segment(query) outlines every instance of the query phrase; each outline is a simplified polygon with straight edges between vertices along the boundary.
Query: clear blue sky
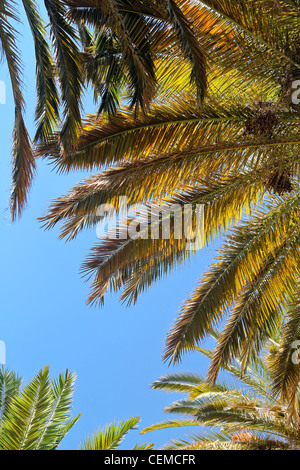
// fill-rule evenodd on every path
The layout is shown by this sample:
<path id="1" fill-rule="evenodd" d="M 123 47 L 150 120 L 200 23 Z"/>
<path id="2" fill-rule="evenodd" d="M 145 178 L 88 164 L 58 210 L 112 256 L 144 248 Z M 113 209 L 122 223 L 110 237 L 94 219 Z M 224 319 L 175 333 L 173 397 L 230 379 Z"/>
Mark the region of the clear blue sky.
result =
<path id="1" fill-rule="evenodd" d="M 119 303 L 117 294 L 107 297 L 104 309 L 91 309 L 85 305 L 89 287 L 79 276 L 79 266 L 90 248 L 97 240 L 95 230 L 83 232 L 75 242 L 67 244 L 58 240 L 58 229 L 46 232 L 41 229 L 37 218 L 43 214 L 49 202 L 65 192 L 74 184 L 80 181 L 83 175 L 76 173 L 66 176 L 57 176 L 45 162 L 38 162 L 38 171 L 30 197 L 28 207 L 22 218 L 13 225 L 10 221 L 8 207 L 11 176 L 11 139 L 14 111 L 13 102 L 6 68 L 4 64 L 0 68 L 0 80 L 7 82 L 7 105 L 0 105 L 0 132 L 1 140 L 0 179 L 1 289 L 0 340 L 5 341 L 7 350 L 7 366 L 22 375 L 27 382 L 44 365 L 49 365 L 53 377 L 67 368 L 74 370 L 78 375 L 75 395 L 74 414 L 81 412 L 82 417 L 64 441 L 62 449 L 75 449 L 84 436 L 114 419 L 119 420 L 138 415 L 142 417 L 141 428 L 164 419 L 163 407 L 180 396 L 151 390 L 149 385 L 160 376 L 173 370 L 206 372 L 207 362 L 197 355 L 186 356 L 182 364 L 173 369 L 162 363 L 161 359 L 166 335 L 183 301 L 194 287 L 197 280 L 210 262 L 209 251 L 198 253 L 189 264 L 181 267 L 167 279 L 161 281 L 141 296 L 135 307 L 127 308 Z M 25 23 L 20 41 L 25 69 L 25 96 L 28 103 L 26 121 L 30 134 L 34 134 L 35 76 L 34 55 L 30 33 Z M 170 429 L 141 436 L 135 431 L 125 441 L 123 448 L 130 448 L 137 440 L 155 442 L 156 448 L 174 437 L 183 436 L 184 432 Z"/>

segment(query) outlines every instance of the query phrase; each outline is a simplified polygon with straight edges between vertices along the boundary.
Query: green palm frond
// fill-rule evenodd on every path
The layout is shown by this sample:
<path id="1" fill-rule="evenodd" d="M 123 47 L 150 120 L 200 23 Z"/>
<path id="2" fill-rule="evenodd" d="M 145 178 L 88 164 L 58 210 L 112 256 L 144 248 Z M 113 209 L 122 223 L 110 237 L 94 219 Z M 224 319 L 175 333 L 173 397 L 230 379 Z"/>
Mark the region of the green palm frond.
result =
<path id="1" fill-rule="evenodd" d="M 79 23 L 79 31 L 81 35 L 81 40 L 85 45 L 85 54 L 83 57 L 83 65 L 85 72 L 87 83 L 93 87 L 94 100 L 97 104 L 100 101 L 98 117 L 102 112 L 109 115 L 116 113 L 122 98 L 122 93 L 126 83 L 127 77 L 121 59 L 121 49 L 117 42 L 116 37 L 105 30 L 100 30 L 96 36 L 92 35 L 84 24 Z"/>
<path id="2" fill-rule="evenodd" d="M 22 390 L 21 394 L 15 397 L 10 404 L 9 409 L 2 424 L 1 441 L 1 448 L 6 450 L 13 449 L 23 450 L 24 448 L 30 449 L 34 448 L 39 436 L 40 430 L 40 426 L 46 424 L 48 414 L 50 410 L 50 403 L 51 387 L 49 379 L 49 370 L 45 368 Z"/>
<path id="3" fill-rule="evenodd" d="M 135 417 L 119 423 L 114 422 L 106 426 L 89 437 L 79 446 L 80 450 L 113 450 L 117 448 L 121 443 L 128 432 L 135 429 L 137 425 L 140 421 L 140 417 Z"/>
<path id="4" fill-rule="evenodd" d="M 152 443 L 146 443 L 142 444 L 136 444 L 133 448 L 132 450 L 138 451 L 143 450 L 150 450 L 154 448 L 154 444 Z"/>
<path id="5" fill-rule="evenodd" d="M 147 108 L 154 96 L 158 83 L 157 78 L 159 66 L 162 57 L 170 56 L 176 60 L 179 56 L 184 59 L 193 83 L 195 83 L 199 98 L 203 99 L 207 86 L 207 70 L 205 53 L 200 41 L 193 30 L 193 18 L 188 18 L 184 11 L 186 2 L 176 2 L 167 0 L 159 3 L 151 1 L 143 2 L 136 1 L 130 2 L 115 2 L 111 1 L 89 2 L 66 1 L 69 8 L 69 18 L 76 22 L 80 21 L 97 28 L 104 27 L 109 29 L 118 39 L 123 56 L 122 61 L 126 70 L 129 93 L 132 105 L 138 105 L 142 110 Z M 165 74 L 171 75 L 172 66 L 170 63 L 165 70 Z"/>
<path id="6" fill-rule="evenodd" d="M 51 412 L 48 417 L 47 422 L 40 434 L 35 448 L 37 448 L 45 450 L 55 448 L 59 445 L 60 441 L 77 421 L 81 415 L 69 420 L 69 416 L 73 399 L 74 387 L 76 376 L 67 370 L 65 374 L 60 374 L 57 380 L 52 380 L 52 407 Z M 64 427 L 60 430 L 57 428 L 61 428 L 60 423 L 66 423 Z"/>
<path id="7" fill-rule="evenodd" d="M 156 86 L 154 72 L 154 65 L 150 48 L 149 35 L 151 35 L 151 25 L 141 16 L 132 11 L 125 11 L 120 8 L 120 3 L 113 0 L 102 1 L 98 6 L 100 13 L 97 17 L 97 28 L 104 28 L 104 34 L 101 30 L 98 39 L 103 39 L 105 34 L 108 38 L 107 28 L 117 44 L 119 55 L 121 52 L 121 61 L 118 60 L 118 72 L 116 69 L 116 62 L 110 66 L 110 78 L 106 80 L 105 87 L 110 86 L 112 77 L 118 89 L 118 82 L 126 70 L 131 106 L 136 106 L 136 111 L 140 106 L 142 110 L 148 107 L 151 101 L 154 97 Z M 113 43 L 107 42 L 102 44 L 102 52 L 110 54 L 109 49 Z M 104 90 L 104 100 L 102 102 L 102 108 L 107 98 L 106 93 L 112 92 L 112 88 Z M 81 3 L 76 2 L 76 8 Z M 115 112 L 115 105 L 111 111 Z M 67 2 L 72 5 L 75 2 Z M 116 104 L 120 101 L 117 99 Z"/>
<path id="8" fill-rule="evenodd" d="M 74 29 L 65 19 L 66 12 L 63 3 L 56 0 L 45 0 L 45 4 L 50 21 L 51 36 L 56 57 L 57 75 L 58 75 L 61 92 L 61 97 L 63 105 L 64 119 L 63 126 L 60 135 L 61 142 L 63 146 L 63 153 L 73 147 L 76 143 L 81 123 L 81 102 L 82 84 L 80 56 L 77 44 L 77 37 Z"/>
<path id="9" fill-rule="evenodd" d="M 0 428 L 3 421 L 5 414 L 6 414 L 11 400 L 19 391 L 22 379 L 13 372 L 9 370 L 2 367 L 0 374 Z"/>
<path id="10" fill-rule="evenodd" d="M 186 374 L 176 373 L 174 374 L 169 374 L 163 377 L 160 377 L 160 379 L 152 384 L 153 389 L 163 390 L 169 392 L 188 392 L 194 390 L 195 386 L 200 385 L 198 384 L 203 384 L 204 380 L 201 376 L 194 374 Z"/>
<path id="11" fill-rule="evenodd" d="M 248 362 L 246 371 L 242 371 L 242 363 L 236 357 L 234 363 L 226 364 L 222 363 L 222 369 L 230 373 L 231 376 L 234 377 L 238 384 L 241 384 L 256 391 L 260 395 L 261 399 L 266 400 L 274 406 L 278 404 L 278 399 L 274 395 L 273 391 L 270 390 L 271 376 L 270 370 L 266 368 L 264 361 L 261 357 L 256 355 L 255 360 Z M 214 356 L 214 351 L 196 346 L 192 346 L 191 350 L 200 353 L 209 359 L 212 360 Z M 203 383 L 200 384 L 193 387 L 190 392 L 190 398 L 196 398 L 199 392 L 203 393 Z M 222 333 L 218 331 L 210 330 L 210 335 L 219 343 L 221 336 Z M 206 389 L 211 386 L 205 379 L 204 385 Z M 228 384 L 227 381 L 223 387 L 228 388 Z M 215 382 L 214 387 L 216 387 L 219 382 Z M 160 378 L 157 382 L 159 384 L 161 379 Z M 156 387 L 156 381 L 153 385 Z"/>

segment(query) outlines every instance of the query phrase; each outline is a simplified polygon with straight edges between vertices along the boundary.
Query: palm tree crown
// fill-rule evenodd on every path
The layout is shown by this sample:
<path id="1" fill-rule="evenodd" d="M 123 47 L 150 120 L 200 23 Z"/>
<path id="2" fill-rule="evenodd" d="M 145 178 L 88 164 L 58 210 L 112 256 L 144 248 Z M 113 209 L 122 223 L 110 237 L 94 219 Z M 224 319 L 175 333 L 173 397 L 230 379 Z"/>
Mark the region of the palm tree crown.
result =
<path id="1" fill-rule="evenodd" d="M 158 86 L 156 97 L 144 114 L 139 114 L 125 103 L 111 114 L 87 116 L 75 148 L 62 157 L 58 134 L 54 134 L 39 150 L 40 155 L 51 160 L 59 171 L 66 172 L 76 169 L 101 170 L 94 176 L 90 177 L 53 202 L 43 220 L 48 229 L 63 221 L 61 237 L 71 240 L 83 229 L 94 226 L 98 223 L 97 208 L 104 203 L 118 204 L 118 195 L 126 196 L 129 203 L 156 203 L 167 209 L 172 204 L 204 204 L 204 240 L 206 244 L 226 231 L 226 238 L 217 258 L 184 305 L 167 339 L 165 359 L 175 362 L 180 360 L 184 352 L 205 338 L 210 328 L 227 321 L 214 351 L 208 380 L 214 384 L 218 371 L 235 357 L 241 357 L 243 371 L 259 351 L 265 338 L 275 331 L 285 315 L 283 349 L 277 361 L 278 389 L 285 393 L 298 382 L 300 371 L 291 365 L 291 349 L 293 342 L 299 338 L 299 229 L 298 225 L 299 197 L 299 106 L 294 94 L 300 73 L 299 1 L 284 1 L 258 0 L 247 2 L 217 0 L 197 1 L 179 0 L 173 3 L 181 12 L 207 60 L 208 88 L 206 100 L 199 106 L 197 82 L 190 80 L 190 62 L 195 65 L 191 53 L 184 56 L 177 47 L 171 56 L 172 66 L 163 54 L 154 62 Z M 122 301 L 135 302 L 139 294 L 192 254 L 187 236 L 177 240 L 172 222 L 169 240 L 144 237 L 111 239 L 106 237 L 95 246 L 83 266 L 83 274 L 93 278 L 89 303 L 102 305 L 107 289 L 118 290 L 123 287 Z M 110 31 L 118 32 L 109 12 L 115 3 L 85 1 L 80 9 L 71 7 L 71 15 L 89 23 L 91 12 L 99 14 L 99 26 L 105 23 Z M 144 14 L 143 6 L 157 8 L 157 2 L 126 2 L 126 6 L 141 19 Z M 119 223 L 120 233 L 126 232 L 128 221 Z M 150 226 L 148 213 L 142 221 L 144 227 Z M 113 37 L 110 43 L 113 51 L 117 46 Z M 156 228 L 161 229 L 163 219 L 158 219 Z"/>

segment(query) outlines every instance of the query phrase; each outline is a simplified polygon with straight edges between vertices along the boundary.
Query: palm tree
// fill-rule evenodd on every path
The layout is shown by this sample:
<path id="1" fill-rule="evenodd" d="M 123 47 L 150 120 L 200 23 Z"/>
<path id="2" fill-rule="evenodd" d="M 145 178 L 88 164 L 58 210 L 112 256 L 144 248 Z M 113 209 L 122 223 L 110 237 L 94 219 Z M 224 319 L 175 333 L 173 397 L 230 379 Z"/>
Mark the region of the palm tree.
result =
<path id="1" fill-rule="evenodd" d="M 83 442 L 79 447 L 79 450 L 107 450 L 111 451 L 119 448 L 120 445 L 129 431 L 138 429 L 136 428 L 141 419 L 138 417 L 133 417 L 125 421 L 119 422 L 113 422 L 98 431 L 92 435 L 86 438 Z M 141 444 L 137 443 L 132 450 L 149 450 L 153 448 L 154 444 L 148 443 L 143 443 Z"/>
<path id="2" fill-rule="evenodd" d="M 21 387 L 22 379 L 12 371 L 2 368 L 0 372 L 0 450 L 56 450 L 62 440 L 81 416 L 71 417 L 75 378 L 75 374 L 67 370 L 65 374 L 60 374 L 56 380 L 50 380 L 49 367 L 44 367 L 27 385 Z M 85 440 L 80 446 L 80 450 L 111 450 L 117 448 L 129 431 L 135 429 L 140 421 L 140 417 L 134 417 L 119 423 L 114 422 L 101 429 Z M 135 449 L 140 450 L 153 448 L 151 444 L 136 445 Z"/>
<path id="3" fill-rule="evenodd" d="M 146 208 L 140 219 L 144 236 L 129 238 L 127 229 L 132 220 L 119 222 L 119 239 L 106 237 L 94 246 L 82 269 L 83 274 L 92 279 L 89 304 L 102 304 L 108 288 L 116 291 L 123 287 L 122 300 L 131 303 L 155 281 L 192 255 L 188 236 L 176 237 L 173 213 L 169 240 L 149 236 L 151 227 L 161 231 L 164 219 L 159 217 L 153 227 L 148 220 L 153 202 L 167 211 L 175 203 L 179 206 L 204 204 L 204 227 L 197 240 L 206 243 L 221 235 L 226 237 L 217 258 L 184 305 L 168 337 L 164 359 L 175 362 L 179 361 L 184 353 L 206 338 L 209 329 L 226 322 L 213 354 L 208 380 L 214 384 L 220 368 L 229 364 L 234 357 L 241 357 L 243 372 L 249 362 L 256 357 L 266 337 L 276 330 L 285 317 L 283 344 L 276 362 L 278 380 L 274 387 L 288 396 L 299 381 L 300 369 L 291 362 L 293 344 L 299 337 L 299 176 L 299 106 L 295 100 L 295 90 L 300 74 L 300 1 L 254 0 L 250 2 L 238 2 L 230 0 L 180 1 L 175 2 L 190 23 L 193 33 L 205 52 L 208 63 L 208 96 L 201 106 L 197 106 L 197 87 L 190 81 L 188 58 L 171 56 L 172 66 L 166 78 L 163 73 L 164 59 L 156 65 L 160 85 L 156 97 L 145 114 L 137 115 L 126 103 L 112 115 L 87 116 L 75 149 L 62 158 L 57 134 L 37 151 L 43 158 L 50 158 L 60 173 L 77 169 L 101 171 L 90 177 L 53 202 L 43 220 L 47 229 L 63 221 L 61 237 L 72 241 L 81 230 L 98 225 L 97 207 L 110 202 L 118 208 L 119 196 L 126 196 L 128 204 L 145 204 Z M 129 9 L 144 2 L 128 2 Z M 140 15 L 137 6 L 134 14 Z"/>
<path id="4" fill-rule="evenodd" d="M 241 376 L 242 365 L 238 360 L 226 367 L 221 379 L 211 387 L 201 375 L 189 373 L 178 373 L 165 375 L 153 383 L 153 389 L 186 394 L 186 398 L 174 402 L 165 408 L 166 412 L 176 416 L 172 419 L 150 426 L 141 431 L 141 434 L 161 429 L 195 427 L 197 431 L 190 436 L 181 440 L 174 440 L 163 447 L 167 449 L 182 449 L 218 450 L 222 449 L 245 450 L 300 449 L 299 416 L 291 418 L 288 403 L 273 393 L 271 386 L 273 376 L 272 365 L 274 358 L 278 351 L 279 344 L 269 338 L 264 356 L 258 357 L 248 366 L 247 371 Z M 213 351 L 195 346 L 194 350 L 211 359 L 213 356 Z M 218 340 L 219 332 L 212 332 L 213 336 Z M 206 426 L 206 433 L 200 430 Z"/>

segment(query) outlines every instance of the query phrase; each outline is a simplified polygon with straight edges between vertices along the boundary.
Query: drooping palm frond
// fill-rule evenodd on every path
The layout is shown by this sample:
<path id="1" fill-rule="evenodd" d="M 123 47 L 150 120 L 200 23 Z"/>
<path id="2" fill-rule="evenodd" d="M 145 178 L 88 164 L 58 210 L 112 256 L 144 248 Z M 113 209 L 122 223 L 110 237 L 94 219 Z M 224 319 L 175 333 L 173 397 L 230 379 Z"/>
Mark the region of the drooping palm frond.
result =
<path id="1" fill-rule="evenodd" d="M 184 307 L 173 329 L 168 338 L 165 359 L 179 360 L 184 349 L 192 346 L 205 337 L 210 328 L 217 324 L 243 289 L 259 275 L 259 271 L 266 261 L 266 253 L 272 253 L 281 242 L 283 232 L 289 233 L 291 219 L 298 210 L 298 193 L 296 192 L 285 198 L 280 203 L 276 198 L 267 206 L 269 210 L 264 214 L 258 215 L 233 230 L 233 234 L 229 236 L 219 257 L 220 261 L 213 265 L 191 298 Z"/>
<path id="2" fill-rule="evenodd" d="M 99 44 L 99 40 L 114 38 L 120 56 L 120 60 L 117 59 L 119 71 L 116 70 L 116 62 L 110 66 L 110 71 L 114 70 L 114 72 L 118 74 L 114 76 L 114 80 L 119 80 L 124 73 L 125 66 L 129 85 L 129 94 L 131 101 L 131 106 L 141 107 L 143 109 L 148 108 L 149 104 L 153 98 L 156 88 L 153 62 L 149 46 L 150 25 L 141 16 L 129 11 L 124 12 L 120 11 L 120 3 L 111 0 L 99 2 L 97 6 L 101 14 L 97 16 L 97 29 L 99 32 L 97 39 L 98 46 L 95 51 L 99 58 L 103 55 L 107 54 L 112 59 L 112 44 L 110 40 Z M 84 11 L 84 2 L 66 2 L 70 5 L 82 6 Z M 110 86 L 111 78 L 106 77 L 104 87 Z M 98 64 L 102 68 L 99 72 L 103 72 L 103 63 L 98 60 L 93 67 Z M 98 83 L 98 88 L 100 84 L 97 76 L 96 81 L 91 76 L 93 84 Z M 91 65 L 88 58 L 87 62 L 88 70 L 91 70 Z M 109 90 L 104 88 L 103 93 L 106 101 L 105 93 Z M 80 21 L 85 21 L 82 17 Z"/>
<path id="3" fill-rule="evenodd" d="M 117 228 L 120 232 L 118 236 L 111 239 L 109 233 L 107 239 L 93 249 L 90 256 L 83 265 L 82 272 L 90 276 L 94 274 L 93 288 L 89 299 L 90 303 L 102 303 L 104 295 L 108 288 L 117 289 L 128 281 L 132 281 L 132 277 L 140 272 L 150 259 L 155 261 L 148 266 L 144 286 L 149 282 L 149 269 L 153 269 L 153 276 L 157 278 L 184 259 L 189 256 L 188 244 L 189 244 L 188 236 L 181 237 L 178 231 L 181 227 L 182 210 L 180 206 L 172 210 L 172 205 L 166 205 L 156 208 L 149 209 L 150 219 L 147 214 L 140 219 L 128 218 L 124 225 Z M 166 230 L 172 245 L 163 240 L 159 239 L 159 234 L 162 230 Z M 124 296 L 127 297 L 129 287 L 126 283 Z M 157 261 L 153 259 L 154 253 L 157 253 Z"/>
<path id="4" fill-rule="evenodd" d="M 85 123 L 75 152 L 70 152 L 65 162 L 59 157 L 57 140 L 54 135 L 47 144 L 38 148 L 38 155 L 52 158 L 60 171 L 67 171 L 72 168 L 94 168 L 117 162 L 157 156 L 164 154 L 171 154 L 176 151 L 194 149 L 196 145 L 215 144 L 218 133 L 223 129 L 222 139 L 225 143 L 228 137 L 237 135 L 243 131 L 243 125 L 247 116 L 247 109 L 235 106 L 226 109 L 222 101 L 217 105 L 207 105 L 201 110 L 195 109 L 195 99 L 187 97 L 173 97 L 172 102 L 172 109 L 170 109 L 171 102 L 166 105 L 160 102 L 153 105 L 151 112 L 146 115 L 136 118 L 134 113 L 128 107 L 124 107 L 119 113 L 107 119 L 91 116 Z M 215 149 L 206 149 L 206 153 Z"/>
<path id="5" fill-rule="evenodd" d="M 69 17 L 75 22 L 81 21 L 98 29 L 102 28 L 109 29 L 116 39 L 123 56 L 122 60 L 126 70 L 127 80 L 132 105 L 136 105 L 143 109 L 147 109 L 156 92 L 156 69 L 162 56 L 170 55 L 175 58 L 182 57 L 187 59 L 187 67 L 191 68 L 190 77 L 195 84 L 200 101 L 204 97 L 207 87 L 207 72 L 205 52 L 200 39 L 194 34 L 192 20 L 181 11 L 185 8 L 184 2 L 175 2 L 167 0 L 162 2 L 149 1 L 145 2 L 135 1 L 128 2 L 122 1 L 83 1 L 69 0 L 65 2 L 69 7 Z"/>
<path id="6" fill-rule="evenodd" d="M 29 135 L 25 126 L 22 111 L 18 104 L 15 109 L 15 121 L 13 133 L 13 138 L 12 151 L 13 155 L 12 164 L 13 169 L 12 178 L 12 186 L 10 203 L 12 219 L 14 220 L 19 216 L 20 216 L 27 202 L 28 192 L 33 180 L 36 168 L 36 164 L 35 162 Z"/>
<path id="7" fill-rule="evenodd" d="M 59 119 L 59 98 L 56 86 L 54 66 L 43 19 L 39 15 L 37 3 L 33 0 L 22 0 L 31 30 L 34 42 L 36 59 L 37 95 L 36 115 L 37 129 L 35 136 L 35 141 L 45 141 L 48 135 L 52 134 L 56 129 Z"/>
<path id="8" fill-rule="evenodd" d="M 191 60 L 198 73 L 194 79 L 203 81 L 203 56 L 206 55 L 213 69 L 211 79 L 220 79 L 218 64 L 222 63 L 224 78 L 237 88 L 242 87 L 246 80 L 248 86 L 257 79 L 265 81 L 265 86 L 273 87 L 273 93 L 279 76 L 288 65 L 293 63 L 294 68 L 298 66 L 289 53 L 288 47 L 294 34 L 299 30 L 299 19 L 296 9 L 286 2 L 279 11 L 274 6 L 273 2 L 239 3 L 234 5 L 229 1 L 225 3 L 219 2 L 192 2 L 183 0 L 171 3 L 167 1 L 159 2 L 118 2 L 119 13 L 125 16 L 129 14 L 137 15 L 155 20 L 160 26 L 156 28 L 160 45 L 165 41 L 165 49 L 160 49 L 161 54 L 157 63 L 158 76 L 160 66 L 168 64 L 168 70 L 165 74 L 172 80 L 174 73 L 174 61 L 178 63 L 177 69 L 184 78 L 186 74 L 187 63 L 179 59 L 182 55 L 176 43 L 178 40 L 185 53 Z M 70 8 L 69 15 L 75 21 L 84 21 L 96 27 L 105 21 L 105 2 L 94 1 L 78 2 L 72 0 L 67 2 Z M 175 28 L 162 33 L 163 24 L 170 21 L 170 16 Z M 164 61 L 163 54 L 168 54 L 172 59 L 169 63 Z M 269 67 L 265 66 L 264 55 L 269 55 Z M 185 86 L 189 83 L 183 80 L 180 86 Z M 257 50 L 263 53 L 257 55 Z M 191 27 L 193 36 L 189 32 Z"/>
<path id="9" fill-rule="evenodd" d="M 15 219 L 22 211 L 26 203 L 28 190 L 31 185 L 35 169 L 35 163 L 32 151 L 29 135 L 25 126 L 23 117 L 24 109 L 24 99 L 22 93 L 22 69 L 16 39 L 17 34 L 12 22 L 19 22 L 19 18 L 14 4 L 7 1 L 2 1 L 0 7 L 0 47 L 2 57 L 4 57 L 7 63 L 12 89 L 15 107 L 15 120 L 13 134 L 13 145 L 12 149 L 13 159 L 11 203 L 11 210 L 12 218 Z"/>
<path id="10" fill-rule="evenodd" d="M 62 129 L 60 133 L 60 137 L 63 148 L 62 153 L 73 148 L 77 140 L 81 122 L 81 103 L 82 81 L 80 66 L 80 56 L 78 47 L 76 43 L 77 36 L 73 27 L 65 20 L 66 12 L 63 3 L 56 0 L 45 0 L 45 4 L 50 21 L 51 36 L 55 52 L 58 77 L 61 91 L 61 97 L 64 108 L 64 120 Z"/>
<path id="11" fill-rule="evenodd" d="M 80 445 L 79 449 L 82 450 L 109 450 L 109 451 L 117 449 L 129 431 L 137 429 L 137 424 L 142 420 L 138 417 L 134 417 L 122 422 L 114 422 L 106 426 L 89 437 Z M 154 444 L 143 444 L 139 445 L 137 444 L 133 450 L 148 450 L 152 448 Z"/>
<path id="12" fill-rule="evenodd" d="M 127 78 L 122 61 L 122 52 L 115 35 L 110 34 L 105 28 L 92 35 L 87 27 L 83 23 L 79 23 L 79 30 L 81 37 L 81 41 L 85 47 L 85 52 L 83 58 L 83 65 L 87 83 L 93 87 L 94 100 L 97 104 L 100 100 L 98 116 L 103 112 L 104 114 L 111 115 L 116 113 L 122 98 L 122 91 L 126 84 Z"/>
<path id="13" fill-rule="evenodd" d="M 239 219 L 244 211 L 248 211 L 263 198 L 264 188 L 269 189 L 264 174 L 269 170 L 272 174 L 274 165 L 278 165 L 278 157 L 272 150 L 273 146 L 282 145 L 288 153 L 286 159 L 280 159 L 280 168 L 285 171 L 292 166 L 294 174 L 297 170 L 297 160 L 292 161 L 288 155 L 293 151 L 294 145 L 292 139 L 298 140 L 297 136 L 275 142 L 262 136 L 259 142 L 243 137 L 247 110 L 233 108 L 228 112 L 209 106 L 203 108 L 201 113 L 191 112 L 189 117 L 181 102 L 176 118 L 163 115 L 164 121 L 147 117 L 129 127 L 127 121 L 117 129 L 114 124 L 120 119 L 117 115 L 111 118 L 109 123 L 98 127 L 99 134 L 93 133 L 92 153 L 85 144 L 79 142 L 78 149 L 70 161 L 57 158 L 57 165 L 62 169 L 73 165 L 72 160 L 84 150 L 82 167 L 94 165 L 96 156 L 107 159 L 112 155 L 114 159 L 123 157 L 127 154 L 129 160 L 134 157 L 135 143 L 147 128 L 147 133 L 141 142 L 138 151 L 144 154 L 144 158 L 123 163 L 85 181 L 76 187 L 68 194 L 53 202 L 47 215 L 42 219 L 48 229 L 61 221 L 65 221 L 62 231 L 62 237 L 74 238 L 80 230 L 97 224 L 99 220 L 96 213 L 98 207 L 102 204 L 109 203 L 118 206 L 118 195 L 126 196 L 128 203 L 144 203 L 150 200 L 159 200 L 165 196 L 173 203 L 186 204 L 205 204 L 204 240 L 209 241 Z M 160 276 L 156 258 L 154 270 L 151 258 L 151 252 L 144 251 L 148 256 L 148 268 L 143 276 L 142 264 L 138 263 L 136 270 L 137 278 L 131 270 L 130 276 L 122 274 L 122 283 L 127 283 L 126 288 L 133 299 L 140 288 Z M 114 248 L 119 253 L 122 244 L 127 252 L 142 244 L 139 240 L 122 242 L 111 244 L 109 251 Z M 180 244 L 180 251 L 177 242 L 170 242 L 169 246 L 165 244 L 164 253 L 177 252 L 182 259 L 184 244 Z M 153 157 L 147 154 L 153 150 L 147 147 L 150 138 L 155 139 L 155 149 L 164 151 L 169 144 L 169 152 Z M 282 124 L 281 133 L 287 133 L 295 118 L 291 116 L 285 116 L 286 123 Z M 108 280 L 103 270 L 104 266 L 99 257 L 99 279 L 103 279 L 106 291 Z M 237 142 L 215 142 L 222 134 L 225 138 L 234 133 Z M 106 242 L 96 250 L 107 254 Z M 103 297 L 103 287 L 98 286 L 99 299 Z M 146 248 L 153 243 L 149 240 L 141 242 Z M 179 141 L 174 140 L 175 135 L 179 136 L 179 130 L 183 133 Z M 198 139 L 203 142 L 198 148 L 195 144 Z M 118 269 L 120 273 L 125 265 L 121 264 Z M 142 257 L 141 248 L 135 251 Z M 158 107 L 157 118 L 162 118 Z M 118 256 L 118 262 L 123 263 L 122 258 Z M 266 162 L 266 151 L 270 151 Z M 86 129 L 87 135 L 93 131 Z M 170 260 L 169 255 L 162 259 Z M 194 147 L 186 149 L 191 143 Z M 174 144 L 179 148 L 171 149 Z M 214 158 L 217 151 L 218 159 Z M 121 285 L 119 281 L 114 286 Z"/>

